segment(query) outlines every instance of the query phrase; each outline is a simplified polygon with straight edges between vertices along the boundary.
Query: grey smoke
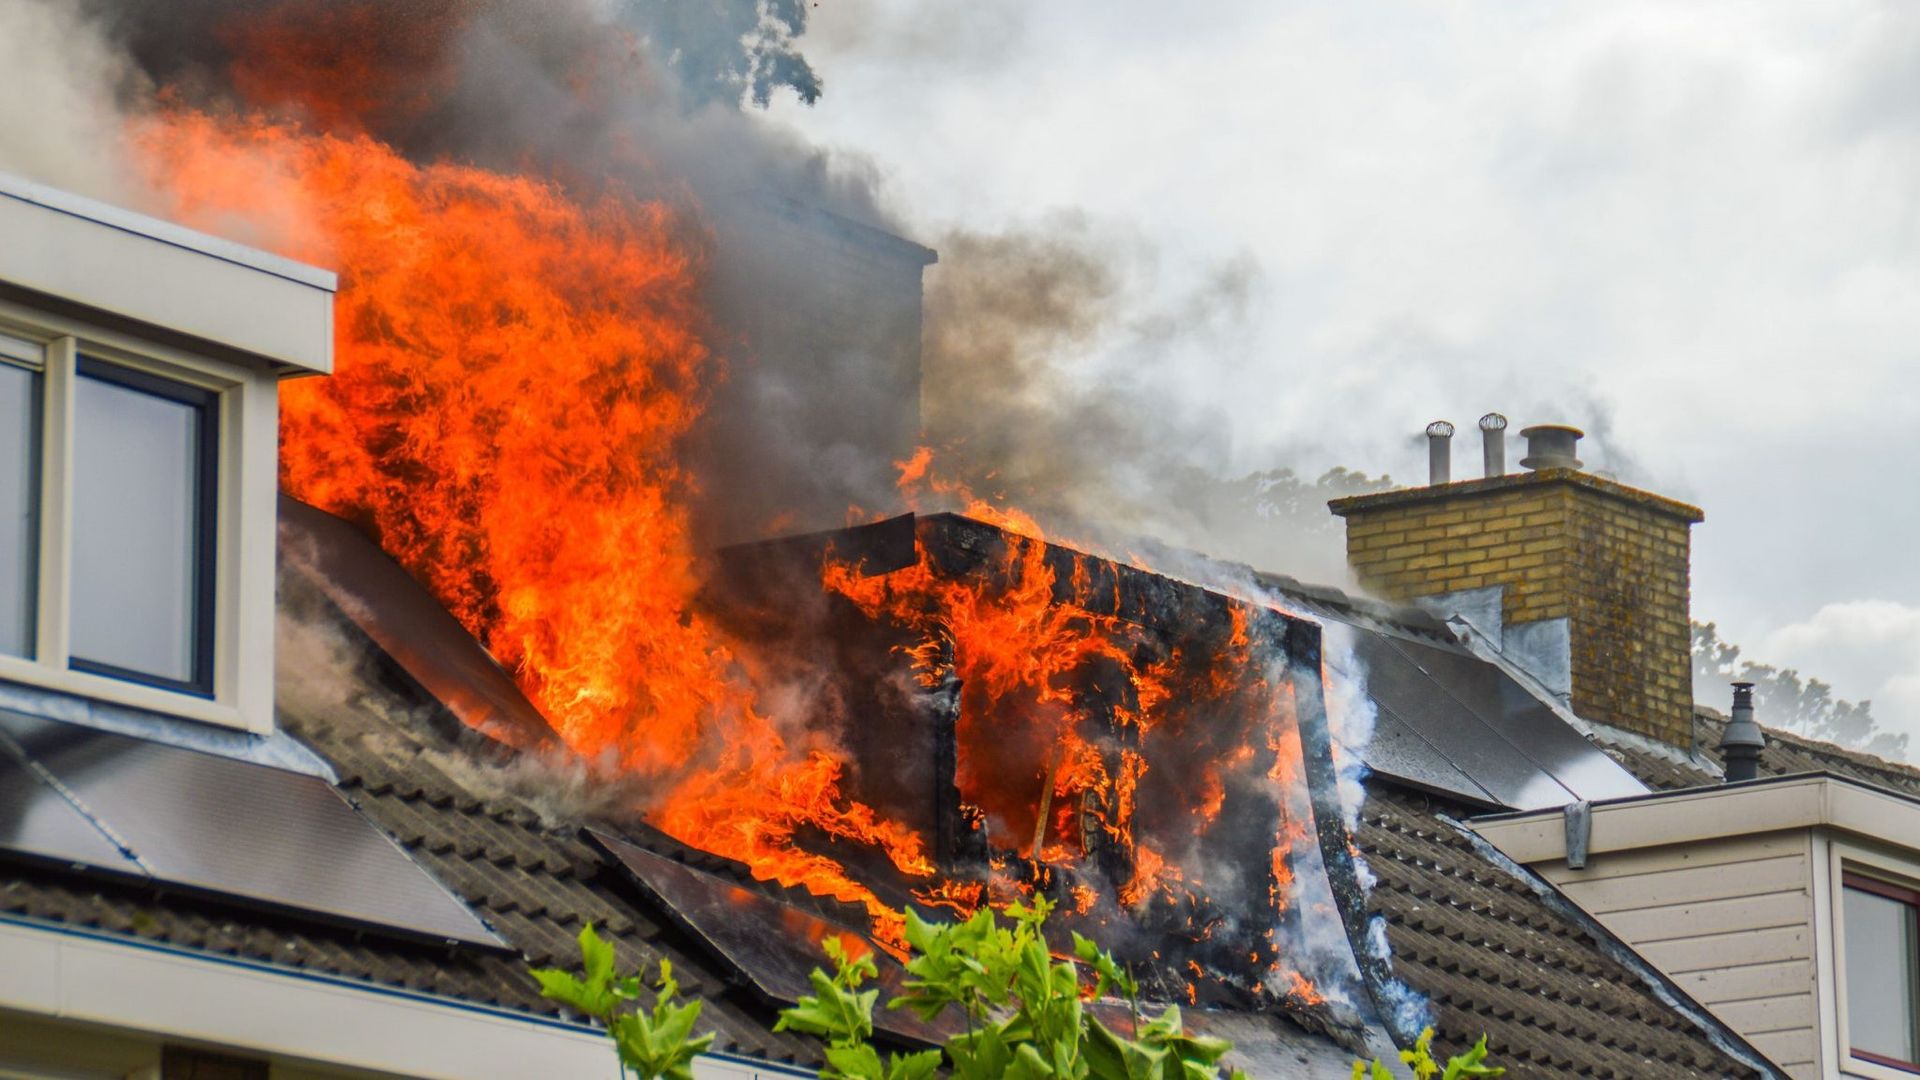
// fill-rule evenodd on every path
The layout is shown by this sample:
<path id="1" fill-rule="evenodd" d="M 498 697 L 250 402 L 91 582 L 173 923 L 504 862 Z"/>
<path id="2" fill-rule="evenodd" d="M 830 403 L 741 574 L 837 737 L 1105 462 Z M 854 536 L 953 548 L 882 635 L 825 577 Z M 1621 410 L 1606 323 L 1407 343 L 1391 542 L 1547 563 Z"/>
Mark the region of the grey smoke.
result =
<path id="1" fill-rule="evenodd" d="M 1195 287 L 1159 302 L 1153 250 L 1123 231 L 1076 215 L 1058 215 L 1032 226 L 995 233 L 954 232 L 940 239 L 942 261 L 928 288 L 924 408 L 927 435 L 949 472 L 977 495 L 1019 506 L 1070 541 L 1090 542 L 1118 551 L 1137 550 L 1144 539 L 1339 585 L 1347 580 L 1338 522 L 1326 510 L 1327 499 L 1385 486 L 1387 482 L 1337 468 L 1311 481 L 1281 467 L 1235 474 L 1230 426 L 1214 413 L 1181 408 L 1167 360 L 1180 347 L 1236 350 L 1260 267 L 1245 254 L 1225 261 Z"/>

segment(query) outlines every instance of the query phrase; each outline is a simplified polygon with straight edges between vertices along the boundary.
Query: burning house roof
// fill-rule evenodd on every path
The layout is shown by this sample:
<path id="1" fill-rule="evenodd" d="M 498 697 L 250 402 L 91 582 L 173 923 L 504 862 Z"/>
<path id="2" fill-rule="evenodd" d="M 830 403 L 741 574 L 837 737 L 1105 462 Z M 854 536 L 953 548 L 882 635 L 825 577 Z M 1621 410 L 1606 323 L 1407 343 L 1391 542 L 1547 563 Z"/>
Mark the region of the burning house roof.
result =
<path id="1" fill-rule="evenodd" d="M 342 267 L 335 375 L 282 394 L 279 749 L 298 739 L 301 757 L 504 941 L 435 943 L 226 893 L 33 859 L 15 849 L 0 867 L 0 914 L 318 978 L 564 1020 L 525 977 L 524 964 L 567 964 L 583 923 L 611 937 L 625 970 L 670 958 L 724 1051 L 762 1062 L 814 1063 L 817 1046 L 770 1028 L 825 937 L 861 938 L 889 966 L 904 905 L 938 916 L 1040 894 L 1141 968 L 1155 997 L 1192 1004 L 1191 1026 L 1228 1035 L 1256 1075 L 1343 1075 L 1354 1051 L 1390 1054 L 1382 1027 L 1405 1039 L 1435 1002 L 1450 1039 L 1495 1030 L 1502 1054 L 1537 1075 L 1747 1075 L 1737 1039 L 1668 1006 L 1677 990 L 1611 957 L 1601 936 L 1472 847 L 1448 821 L 1489 807 L 1547 805 L 1629 784 L 1534 695 L 1432 618 L 1249 574 L 1200 584 L 1040 540 L 1028 521 L 926 514 L 706 554 L 710 536 L 785 529 L 757 503 L 703 524 L 694 495 L 714 475 L 686 452 L 704 434 L 735 326 L 717 326 L 707 291 L 750 259 L 709 272 L 706 225 L 628 142 L 630 114 L 578 109 L 595 154 L 555 162 L 547 115 L 507 110 L 492 77 L 487 5 L 422 5 L 431 33 L 386 33 L 392 5 L 214 4 L 155 20 L 128 4 L 164 97 L 130 122 L 130 159 L 187 223 L 255 226 L 288 254 Z M 921 248 L 888 241 L 876 287 L 890 393 L 915 398 Z M 552 17 L 553 83 L 593 98 L 625 46 L 588 23 Z M 836 428 L 776 470 L 745 454 L 746 487 L 780 490 L 818 458 L 884 472 L 888 454 L 855 453 Z M 153 716 L 142 737 L 235 755 L 261 748 Z M 50 723 L 97 724 L 84 708 L 8 685 L 5 703 Z M 878 414 L 862 443 L 883 444 L 912 428 L 910 406 Z M 804 363 L 859 353 L 843 341 L 791 350 Z M 836 394 L 874 384 L 857 366 L 823 381 Z M 775 332 L 817 321 L 805 306 L 768 315 Z M 894 1018 L 893 1040 L 929 1037 Z"/>
<path id="2" fill-rule="evenodd" d="M 531 963 L 565 963 L 580 922 L 591 920 L 614 940 L 626 967 L 670 956 L 728 1052 L 768 1061 L 811 1062 L 811 1044 L 769 1031 L 772 1013 L 818 933 L 870 933 L 866 909 L 756 879 L 746 866 L 670 840 L 562 767 L 534 765 L 539 751 L 513 751 L 456 719 L 449 705 L 477 700 L 447 687 L 492 685 L 463 631 L 416 622 L 423 593 L 407 579 L 378 576 L 384 557 L 351 528 L 291 505 L 283 520 L 283 723 L 334 766 L 341 790 Z M 1725 1033 L 1705 1032 L 1667 1006 L 1660 989 L 1607 955 L 1604 937 L 1477 852 L 1444 818 L 1473 812 L 1472 805 L 1376 775 L 1352 837 L 1377 879 L 1361 918 L 1380 917 L 1411 1000 L 1431 999 L 1445 1030 L 1488 1031 L 1527 1075 L 1747 1075 L 1715 1045 Z M 8 916 L 57 921 L 341 977 L 538 1013 L 551 1011 L 522 977 L 522 959 L 488 950 L 431 949 L 180 894 L 158 895 L 135 883 L 9 862 L 0 902 Z M 1195 1025 L 1234 1037 L 1261 1075 L 1339 1075 L 1349 1051 L 1310 1030 L 1312 1013 L 1263 1011 L 1245 1006 L 1193 1012 Z M 962 557 L 993 565 L 992 530 L 962 518 L 901 520 L 863 535 L 865 557 L 912 552 L 915 533 L 949 534 Z M 1224 598 L 1124 568 L 1109 568 L 1109 614 L 1136 604 L 1199 603 L 1230 611 Z M 751 935 L 758 951 L 742 953 L 698 906 L 737 893 L 792 936 Z M 826 550 L 817 538 L 759 551 L 760 569 Z M 357 599 L 341 586 L 355 563 L 391 587 Z M 365 635 L 409 626 L 408 662 Z M 1032 838 L 1016 828 L 1002 863 Z M 589 818 L 608 831 L 600 839 L 577 830 Z M 1414 627 L 1431 624 L 1409 610 L 1395 617 Z M 421 657 L 453 668 L 436 676 Z"/>

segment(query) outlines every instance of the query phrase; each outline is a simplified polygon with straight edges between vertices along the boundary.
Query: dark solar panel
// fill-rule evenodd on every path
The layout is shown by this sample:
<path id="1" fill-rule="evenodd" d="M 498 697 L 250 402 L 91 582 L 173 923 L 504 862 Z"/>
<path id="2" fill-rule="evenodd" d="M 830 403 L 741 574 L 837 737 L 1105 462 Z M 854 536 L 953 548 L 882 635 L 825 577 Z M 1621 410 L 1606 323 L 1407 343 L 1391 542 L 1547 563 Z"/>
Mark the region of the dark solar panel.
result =
<path id="1" fill-rule="evenodd" d="M 342 519 L 283 495 L 278 504 L 280 560 L 283 568 L 311 580 L 363 632 L 437 700 L 445 705 L 467 726 L 522 748 L 551 741 L 552 733 L 543 717 L 496 661 L 425 588 L 360 530 Z"/>
<path id="2" fill-rule="evenodd" d="M 8 739 L 0 735 L 0 849 L 70 863 L 101 867 L 144 876 L 144 871 L 66 798 L 32 771 Z"/>
<path id="3" fill-rule="evenodd" d="M 597 830 L 589 830 L 593 838 L 684 926 L 771 1000 L 789 1003 L 810 992 L 808 973 L 816 967 L 830 967 L 821 945 L 829 936 L 856 939 L 871 952 L 872 947 L 863 936 L 743 886 L 690 867 Z M 939 1024 L 926 1024 L 904 1010 L 877 1010 L 874 1019 L 878 1027 L 913 1038 L 941 1041 L 952 1032 Z M 884 954 L 876 954 L 879 982 L 887 998 L 900 991 L 903 972 L 899 964 Z"/>
<path id="4" fill-rule="evenodd" d="M 501 942 L 466 908 L 319 778 L 86 728 L 0 711 L 0 730 L 63 785 L 81 807 L 126 844 L 157 880 L 421 937 L 501 947 Z M 106 859 L 83 859 L 96 865 L 112 865 Z"/>
<path id="5" fill-rule="evenodd" d="M 1370 697 L 1379 709 L 1376 742 L 1365 754 L 1370 768 L 1417 784 L 1518 809 L 1535 809 L 1645 792 L 1641 785 L 1499 668 L 1471 655 L 1355 626 L 1352 650 Z"/>

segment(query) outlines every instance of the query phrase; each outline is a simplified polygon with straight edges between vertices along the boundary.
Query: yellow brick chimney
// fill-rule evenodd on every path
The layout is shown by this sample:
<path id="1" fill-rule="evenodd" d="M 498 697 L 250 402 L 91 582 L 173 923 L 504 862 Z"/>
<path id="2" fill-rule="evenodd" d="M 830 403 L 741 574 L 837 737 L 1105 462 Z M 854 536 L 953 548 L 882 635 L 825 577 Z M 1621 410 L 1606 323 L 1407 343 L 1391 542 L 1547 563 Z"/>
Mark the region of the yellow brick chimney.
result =
<path id="1" fill-rule="evenodd" d="M 1569 427 L 1535 427 L 1522 433 L 1533 447 L 1524 472 L 1345 498 L 1329 504 L 1346 521 L 1348 558 L 1362 584 L 1387 600 L 1423 600 L 1429 607 L 1479 611 L 1476 628 L 1545 664 L 1545 678 L 1583 719 L 1640 733 L 1680 747 L 1692 745 L 1692 710 L 1689 611 L 1690 527 L 1704 518 L 1700 509 L 1582 471 L 1572 449 L 1581 433 Z M 1481 424 L 1489 439 L 1488 469 L 1497 470 L 1495 435 L 1504 425 Z"/>

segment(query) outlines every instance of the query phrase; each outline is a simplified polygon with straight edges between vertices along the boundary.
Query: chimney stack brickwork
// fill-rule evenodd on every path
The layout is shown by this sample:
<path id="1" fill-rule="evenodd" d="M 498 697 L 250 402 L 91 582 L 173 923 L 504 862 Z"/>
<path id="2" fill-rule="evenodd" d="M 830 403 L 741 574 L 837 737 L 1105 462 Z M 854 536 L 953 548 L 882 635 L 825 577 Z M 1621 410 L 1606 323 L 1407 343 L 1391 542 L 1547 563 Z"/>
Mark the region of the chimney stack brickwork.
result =
<path id="1" fill-rule="evenodd" d="M 1699 509 L 1570 468 L 1551 469 L 1335 500 L 1330 507 L 1347 521 L 1348 557 L 1362 584 L 1389 600 L 1405 600 L 1497 586 L 1504 588 L 1502 618 L 1506 626 L 1567 618 L 1572 709 L 1584 719 L 1641 733 L 1682 747 L 1692 745 L 1692 719 L 1689 592 L 1691 526 L 1704 518 Z"/>

